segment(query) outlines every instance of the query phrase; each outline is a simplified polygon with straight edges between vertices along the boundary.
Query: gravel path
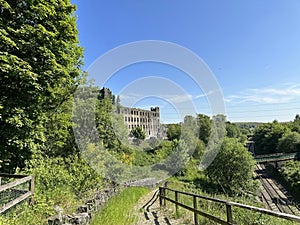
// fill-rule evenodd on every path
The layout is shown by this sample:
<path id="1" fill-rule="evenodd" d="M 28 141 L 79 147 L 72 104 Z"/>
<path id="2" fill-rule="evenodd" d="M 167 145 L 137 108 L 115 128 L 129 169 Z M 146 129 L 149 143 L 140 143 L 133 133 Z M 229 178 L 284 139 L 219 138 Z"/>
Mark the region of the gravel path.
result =
<path id="1" fill-rule="evenodd" d="M 155 189 L 140 199 L 134 208 L 133 214 L 139 218 L 135 224 L 136 225 L 153 225 L 151 224 L 158 225 L 181 225 L 188 224 L 182 222 L 178 219 L 172 218 L 170 218 L 170 215 L 172 215 L 172 211 L 168 211 L 167 209 L 163 209 L 159 207 L 158 190 L 159 189 Z"/>

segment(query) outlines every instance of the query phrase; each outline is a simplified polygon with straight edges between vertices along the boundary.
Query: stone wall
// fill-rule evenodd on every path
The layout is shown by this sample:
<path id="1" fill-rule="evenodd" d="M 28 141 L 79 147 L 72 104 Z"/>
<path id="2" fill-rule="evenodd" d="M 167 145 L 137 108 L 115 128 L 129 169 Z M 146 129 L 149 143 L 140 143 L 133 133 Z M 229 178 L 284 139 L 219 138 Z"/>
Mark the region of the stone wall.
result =
<path id="1" fill-rule="evenodd" d="M 63 210 L 59 207 L 55 207 L 57 212 L 57 214 L 53 216 L 48 219 L 48 225 L 85 225 L 89 224 L 92 218 L 98 210 L 99 210 L 105 206 L 105 205 L 111 197 L 117 194 L 120 190 L 120 186 L 114 185 L 113 186 L 95 193 L 95 194 L 92 198 L 87 200 L 83 205 L 79 206 L 76 213 L 70 214 L 64 214 Z"/>
<path id="2" fill-rule="evenodd" d="M 159 185 L 164 181 L 160 180 L 158 182 L 155 178 L 147 178 L 139 180 L 132 180 L 124 183 L 120 185 L 113 184 L 103 190 L 96 192 L 92 198 L 86 200 L 85 204 L 79 206 L 76 213 L 70 214 L 64 214 L 63 209 L 56 207 L 57 214 L 53 216 L 48 219 L 48 225 L 88 225 L 93 217 L 97 211 L 101 210 L 106 204 L 111 197 L 119 193 L 122 188 L 137 186 L 144 187 L 152 188 Z"/>

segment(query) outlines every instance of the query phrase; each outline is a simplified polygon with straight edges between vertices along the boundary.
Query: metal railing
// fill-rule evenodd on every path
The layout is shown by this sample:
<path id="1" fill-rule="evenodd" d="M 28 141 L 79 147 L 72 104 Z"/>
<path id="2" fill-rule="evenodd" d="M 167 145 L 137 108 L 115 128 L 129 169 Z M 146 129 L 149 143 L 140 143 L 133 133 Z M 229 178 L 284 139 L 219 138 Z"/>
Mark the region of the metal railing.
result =
<path id="1" fill-rule="evenodd" d="M 255 160 L 259 163 L 267 162 L 271 162 L 282 161 L 291 160 L 299 158 L 300 153 L 276 153 L 276 154 L 258 155 L 255 156 Z"/>

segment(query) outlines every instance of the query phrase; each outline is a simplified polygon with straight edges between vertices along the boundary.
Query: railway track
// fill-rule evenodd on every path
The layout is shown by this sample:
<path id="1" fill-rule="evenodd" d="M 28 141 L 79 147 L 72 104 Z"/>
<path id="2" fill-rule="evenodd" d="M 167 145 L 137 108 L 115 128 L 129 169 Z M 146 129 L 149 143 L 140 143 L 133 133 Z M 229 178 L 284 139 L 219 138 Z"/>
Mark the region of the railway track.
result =
<path id="1" fill-rule="evenodd" d="M 297 207 L 293 202 L 292 198 L 285 189 L 284 187 L 266 173 L 266 169 L 264 165 L 262 164 L 257 164 L 256 171 L 257 174 L 262 184 L 263 190 L 262 188 L 261 195 L 262 201 L 267 204 L 268 208 L 274 211 L 275 211 L 292 214 L 299 216 L 300 216 L 300 211 Z"/>

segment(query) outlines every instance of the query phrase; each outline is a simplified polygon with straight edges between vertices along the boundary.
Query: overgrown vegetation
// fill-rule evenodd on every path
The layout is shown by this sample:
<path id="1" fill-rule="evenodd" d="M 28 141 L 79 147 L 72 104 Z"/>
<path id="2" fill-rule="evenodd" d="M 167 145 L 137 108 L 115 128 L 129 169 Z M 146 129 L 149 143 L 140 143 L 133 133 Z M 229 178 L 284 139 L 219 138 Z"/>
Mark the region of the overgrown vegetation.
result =
<path id="1" fill-rule="evenodd" d="M 238 142 L 238 139 L 226 138 L 223 143 L 221 147 L 220 151 L 217 156 L 209 167 L 204 171 L 212 183 L 216 184 L 221 186 L 225 193 L 230 194 L 240 194 L 244 192 L 255 192 L 258 186 L 258 184 L 254 182 L 253 178 L 254 174 L 253 174 L 255 166 L 255 161 L 249 151 L 245 151 L 244 145 Z"/>
<path id="2" fill-rule="evenodd" d="M 58 205 L 68 212 L 73 211 L 91 191 L 101 187 L 103 178 L 90 167 L 79 155 L 74 139 L 72 128 L 72 112 L 73 94 L 77 86 L 83 82 L 82 78 L 84 73 L 81 69 L 82 64 L 83 50 L 79 45 L 76 21 L 74 14 L 76 7 L 67 0 L 60 0 L 53 2 L 42 0 L 36 1 L 6 0 L 0 2 L 1 15 L 0 20 L 0 62 L 0 97 L 0 127 L 1 139 L 0 144 L 1 172 L 31 174 L 35 176 L 35 205 L 22 204 L 0 219 L 6 225 L 34 225 L 47 223 L 46 219 L 55 212 L 53 206 Z"/>
<path id="3" fill-rule="evenodd" d="M 2 218 L 5 222 L 6 225 L 26 225 L 47 224 L 47 218 L 56 213 L 53 206 L 58 206 L 63 209 L 65 213 L 71 213 L 76 211 L 77 207 L 85 201 L 87 197 L 90 197 L 94 191 L 101 188 L 105 185 L 98 173 L 91 169 L 89 165 L 77 156 L 74 158 L 62 158 L 58 157 L 50 159 L 44 159 L 38 158 L 32 159 L 26 169 L 21 172 L 28 174 L 33 174 L 35 177 L 35 201 L 34 205 L 22 204 L 14 209 Z"/>
<path id="4" fill-rule="evenodd" d="M 0 172 L 31 174 L 35 176 L 35 204 L 31 205 L 25 203 L 17 207 L 5 216 L 0 217 L 0 223 L 8 225 L 34 225 L 47 223 L 47 218 L 55 212 L 54 206 L 60 206 L 66 213 L 71 212 L 97 189 L 101 189 L 104 185 L 105 176 L 120 181 L 128 179 L 129 169 L 139 166 L 135 172 L 137 180 L 145 174 L 149 176 L 160 175 L 160 170 L 166 171 L 164 175 L 174 175 L 175 179 L 183 181 L 194 188 L 193 191 L 223 194 L 229 197 L 252 195 L 251 200 L 255 195 L 256 186 L 253 180 L 254 159 L 244 147 L 247 135 L 254 133 L 253 138 L 256 144 L 256 153 L 293 152 L 300 151 L 300 116 L 296 116 L 293 122 L 282 124 L 277 122 L 262 124 L 256 128 L 257 124 L 243 124 L 225 123 L 225 116 L 217 115 L 212 118 L 206 115 L 186 116 L 181 124 L 169 124 L 167 134 L 169 140 L 159 140 L 155 137 L 145 141 L 145 135 L 139 127 L 131 132 L 136 141 L 128 142 L 129 133 L 121 115 L 114 113 L 120 109 L 120 99 L 112 95 L 108 98 L 101 97 L 99 89 L 90 84 L 86 85 L 85 75 L 81 68 L 82 64 L 83 50 L 79 45 L 74 6 L 68 0 L 46 1 L 0 0 L 0 22 L 0 129 Z M 108 218 L 108 224 L 128 224 L 133 218 L 124 217 L 132 205 L 142 194 L 146 193 L 145 189 L 127 189 L 118 197 L 114 198 L 104 211 L 94 220 L 103 225 Z M 299 163 L 285 165 L 280 172 L 294 189 L 299 189 Z M 80 111 L 78 115 L 84 118 L 91 115 L 95 118 L 98 144 L 89 139 L 90 124 L 82 123 L 73 124 L 81 118 L 72 118 L 73 101 L 77 103 L 73 110 Z M 200 170 L 205 167 L 203 160 L 208 153 L 215 153 L 221 149 L 215 160 L 205 172 Z M 75 143 L 76 129 L 86 132 L 83 136 L 88 137 Z M 75 88 L 84 89 L 82 99 L 74 99 Z M 92 168 L 79 153 L 81 147 L 85 150 L 84 157 L 98 166 Z M 120 218 L 114 222 L 108 215 L 114 209 Z M 207 205 L 208 210 L 214 210 L 211 206 Z M 222 143 L 225 132 L 227 136 Z M 95 104 L 95 109 L 89 108 Z M 95 95 L 97 100 L 93 103 Z"/>
<path id="5" fill-rule="evenodd" d="M 300 118 L 297 114 L 294 121 L 285 123 L 280 123 L 276 121 L 269 123 L 262 124 L 257 127 L 254 132 L 253 139 L 255 143 L 255 154 L 267 154 L 285 152 L 300 152 Z"/>
<path id="6" fill-rule="evenodd" d="M 72 95 L 83 74 L 81 70 L 83 50 L 79 45 L 76 19 L 74 15 L 75 7 L 70 1 L 60 0 L 51 3 L 45 0 L 34 1 L 12 0 L 5 0 L 0 3 L 1 12 L 0 23 L 1 30 L 0 37 L 0 52 L 1 70 L 0 83 L 0 127 L 1 139 L 0 143 L 2 166 L 1 171 L 12 173 L 18 168 L 24 168 L 26 161 L 31 159 L 34 154 L 41 153 L 48 156 L 67 155 L 75 150 L 72 144 L 71 129 L 71 119 Z"/>
<path id="7" fill-rule="evenodd" d="M 284 163 L 280 169 L 278 170 L 280 176 L 288 186 L 288 187 L 291 191 L 298 201 L 300 201 L 300 161 L 290 161 L 285 163 Z"/>
<path id="8" fill-rule="evenodd" d="M 255 195 L 230 196 L 223 194 L 215 192 L 213 194 L 206 192 L 206 189 L 199 188 L 199 186 L 189 182 L 190 183 L 180 181 L 177 179 L 173 178 L 168 181 L 168 186 L 173 189 L 198 194 L 204 196 L 208 196 L 220 199 L 232 201 L 250 205 L 258 207 L 264 207 L 261 202 L 257 200 Z M 248 210 L 238 208 L 234 206 L 233 211 L 233 218 L 236 224 L 249 225 L 249 224 L 264 225 L 266 224 L 271 225 L 295 225 L 298 223 L 282 219 L 280 219 L 275 217 L 262 214 Z M 219 203 L 214 202 L 206 200 L 200 200 L 198 204 L 199 209 L 204 212 L 217 217 L 221 219 L 226 221 L 226 208 Z M 188 224 L 193 224 L 193 216 L 192 212 L 186 210 L 180 207 L 179 208 L 179 213 L 175 214 L 175 206 L 171 203 L 167 203 L 168 209 L 172 209 L 169 216 L 178 217 L 182 218 L 180 219 Z M 192 207 L 193 205 L 193 198 L 189 196 L 185 196 L 180 194 L 179 197 L 179 201 L 182 203 Z M 209 219 L 199 215 L 198 217 L 199 221 L 199 224 L 210 225 L 218 224 Z M 168 192 L 167 190 L 167 196 L 174 200 L 174 193 Z"/>

